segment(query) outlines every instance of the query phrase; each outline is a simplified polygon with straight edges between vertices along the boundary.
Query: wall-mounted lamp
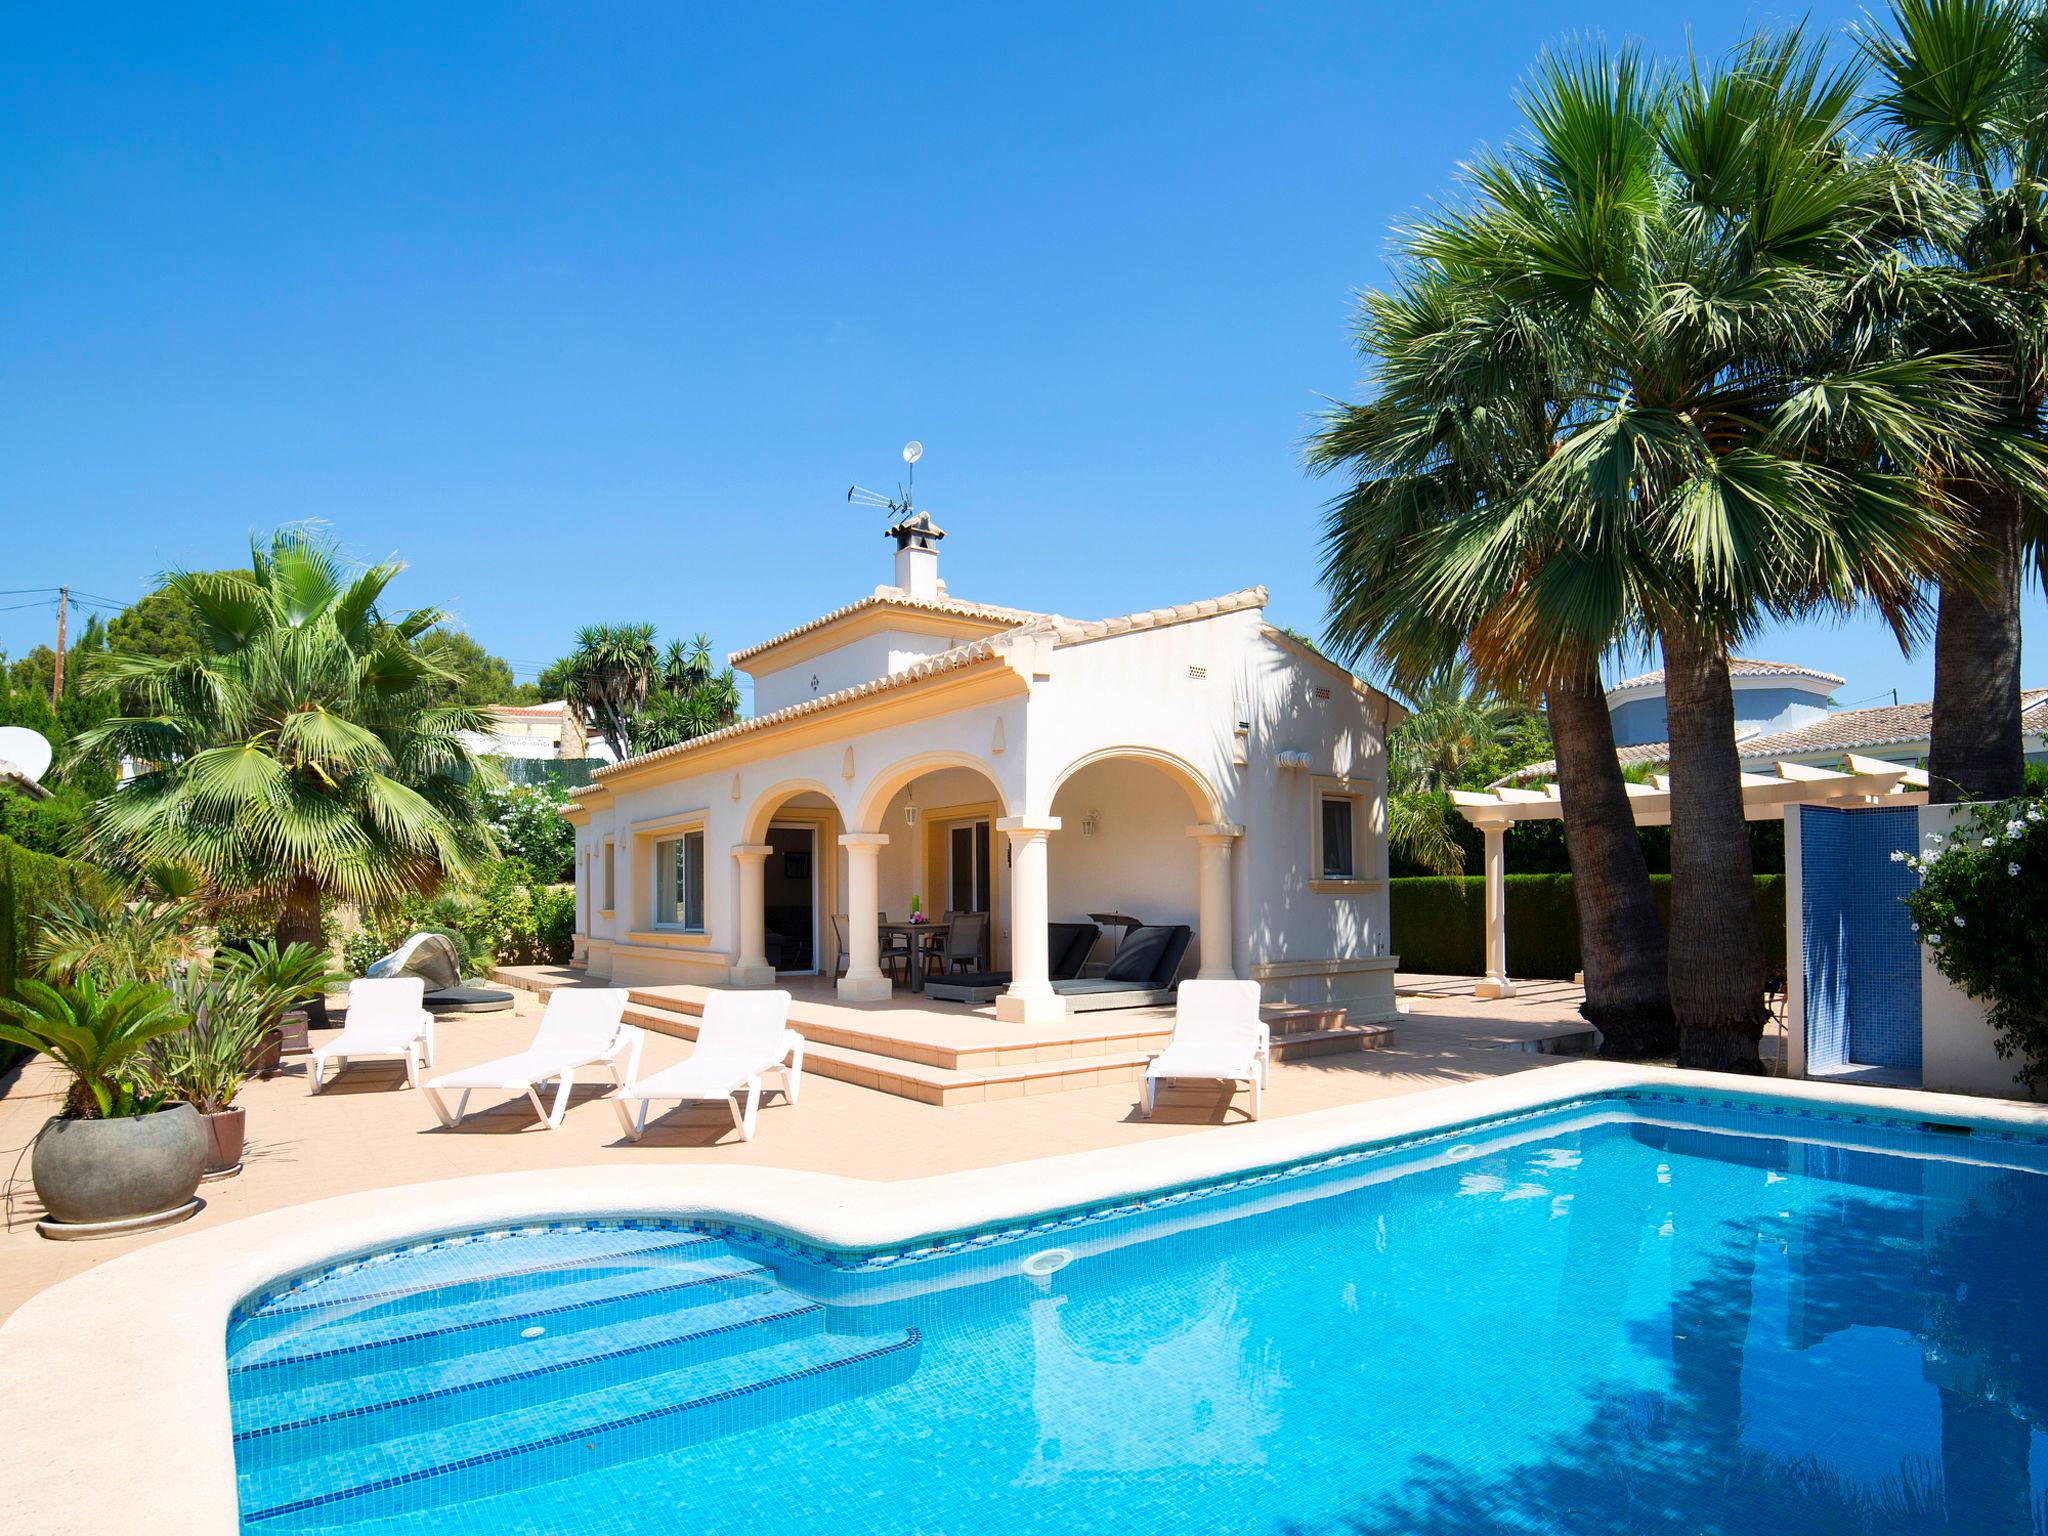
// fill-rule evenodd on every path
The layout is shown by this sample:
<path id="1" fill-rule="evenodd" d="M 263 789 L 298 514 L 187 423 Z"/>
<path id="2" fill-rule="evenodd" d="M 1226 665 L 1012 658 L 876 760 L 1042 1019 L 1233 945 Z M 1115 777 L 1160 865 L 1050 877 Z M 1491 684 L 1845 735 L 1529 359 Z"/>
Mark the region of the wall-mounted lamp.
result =
<path id="1" fill-rule="evenodd" d="M 1081 831 L 1085 837 L 1094 837 L 1100 829 L 1100 811 L 1091 810 L 1082 818 Z"/>
<path id="2" fill-rule="evenodd" d="M 914 797 L 914 783 L 906 789 L 906 802 L 904 808 L 904 818 L 907 825 L 915 827 L 918 816 L 918 810 Z"/>

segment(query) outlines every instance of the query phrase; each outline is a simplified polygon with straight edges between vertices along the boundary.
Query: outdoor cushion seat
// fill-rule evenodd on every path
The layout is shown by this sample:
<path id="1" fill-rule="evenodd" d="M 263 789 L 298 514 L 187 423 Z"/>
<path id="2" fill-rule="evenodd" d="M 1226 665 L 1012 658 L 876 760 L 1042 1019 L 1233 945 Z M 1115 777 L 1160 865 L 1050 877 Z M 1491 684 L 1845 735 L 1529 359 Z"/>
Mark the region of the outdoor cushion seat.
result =
<path id="1" fill-rule="evenodd" d="M 1056 923 L 1048 924 L 1048 976 L 1055 982 L 1077 977 L 1100 935 L 1100 927 L 1090 922 Z M 1008 971 L 989 971 L 934 977 L 925 984 L 925 995 L 933 999 L 978 1003 L 990 1001 L 1010 984 L 1013 974 Z"/>
<path id="2" fill-rule="evenodd" d="M 1145 925 L 1127 933 L 1102 977 L 1054 981 L 1052 991 L 1066 999 L 1070 1012 L 1165 1003 L 1172 998 L 1179 969 L 1193 936 L 1189 925 Z"/>

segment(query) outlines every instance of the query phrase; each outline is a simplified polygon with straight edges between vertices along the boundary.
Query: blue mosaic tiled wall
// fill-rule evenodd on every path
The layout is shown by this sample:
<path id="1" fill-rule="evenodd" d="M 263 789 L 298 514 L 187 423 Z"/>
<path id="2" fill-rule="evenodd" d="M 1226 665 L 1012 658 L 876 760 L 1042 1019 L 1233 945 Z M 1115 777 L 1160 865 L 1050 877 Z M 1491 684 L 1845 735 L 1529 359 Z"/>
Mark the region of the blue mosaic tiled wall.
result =
<path id="1" fill-rule="evenodd" d="M 1921 1066 L 1922 1019 L 1920 949 L 1901 899 L 1918 880 L 1909 867 L 1891 860 L 1894 850 L 1917 850 L 1919 817 L 1913 808 L 1831 809 L 1806 805 L 1798 810 L 1807 1071 L 1820 1074 L 1858 1064 L 1917 1072 Z"/>

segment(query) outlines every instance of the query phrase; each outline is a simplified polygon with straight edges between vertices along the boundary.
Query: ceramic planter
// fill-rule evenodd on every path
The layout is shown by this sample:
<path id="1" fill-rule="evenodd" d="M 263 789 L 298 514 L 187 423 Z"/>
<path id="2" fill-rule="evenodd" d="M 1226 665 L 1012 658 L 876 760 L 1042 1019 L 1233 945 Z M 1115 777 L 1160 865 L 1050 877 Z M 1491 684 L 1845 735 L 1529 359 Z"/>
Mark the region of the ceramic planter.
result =
<path id="1" fill-rule="evenodd" d="M 38 1225 L 47 1237 L 112 1235 L 181 1220 L 197 1207 L 193 1197 L 207 1162 L 208 1137 L 204 1120 L 190 1105 L 182 1104 L 150 1115 L 106 1120 L 51 1118 L 36 1139 L 30 1164 L 34 1186 L 48 1216 Z"/>
<path id="2" fill-rule="evenodd" d="M 220 1112 L 202 1115 L 206 1130 L 207 1148 L 203 1178 L 208 1181 L 240 1173 L 246 1133 L 246 1110 L 240 1107 L 234 1107 Z"/>

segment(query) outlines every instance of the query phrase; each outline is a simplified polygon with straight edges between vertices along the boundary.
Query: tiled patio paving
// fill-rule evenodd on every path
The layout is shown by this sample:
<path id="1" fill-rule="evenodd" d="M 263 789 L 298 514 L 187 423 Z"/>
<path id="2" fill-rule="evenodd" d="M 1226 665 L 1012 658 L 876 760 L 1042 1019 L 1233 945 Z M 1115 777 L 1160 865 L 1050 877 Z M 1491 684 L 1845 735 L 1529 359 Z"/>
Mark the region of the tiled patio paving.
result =
<path id="1" fill-rule="evenodd" d="M 54 1106 L 58 1074 L 34 1061 L 0 1085 L 0 1154 L 11 1173 L 6 1228 L 0 1235 L 0 1317 L 59 1279 L 168 1235 L 331 1195 L 466 1175 L 563 1166 L 676 1162 L 756 1164 L 892 1180 L 1199 1132 L 1242 1120 L 1242 1111 L 1199 1095 L 1144 1122 L 1133 1081 L 1108 1082 L 941 1108 L 824 1077 L 807 1077 L 801 1105 L 768 1102 L 753 1143 L 738 1142 L 723 1108 L 707 1106 L 666 1116 L 636 1145 L 627 1143 L 598 1083 L 580 1090 L 562 1129 L 550 1134 L 535 1122 L 524 1100 L 479 1104 L 457 1132 L 441 1129 L 423 1096 L 404 1090 L 401 1067 L 377 1063 L 349 1069 L 319 1097 L 310 1096 L 303 1057 L 271 1081 L 248 1084 L 249 1146 L 243 1175 L 201 1188 L 206 1207 L 189 1223 L 162 1233 L 91 1243 L 56 1243 L 37 1236 L 26 1149 Z M 1412 997 L 1391 1046 L 1277 1063 L 1264 1111 L 1271 1118 L 1544 1067 L 1561 1059 L 1525 1048 L 1528 1043 L 1582 1031 L 1575 988 L 1486 1004 L 1456 995 Z M 518 1049 L 529 1037 L 539 1001 L 522 992 L 516 1014 L 445 1020 L 438 1027 L 437 1069 L 447 1070 Z M 688 1054 L 684 1040 L 650 1035 L 645 1069 L 654 1070 Z"/>

